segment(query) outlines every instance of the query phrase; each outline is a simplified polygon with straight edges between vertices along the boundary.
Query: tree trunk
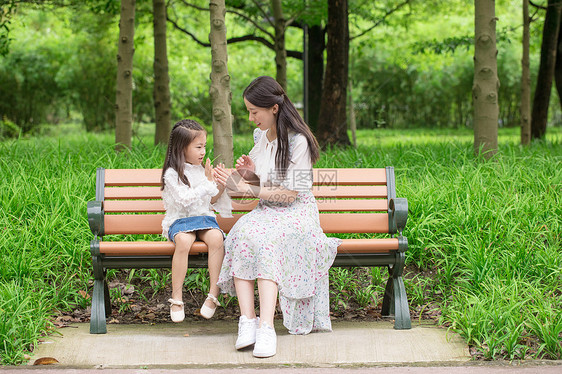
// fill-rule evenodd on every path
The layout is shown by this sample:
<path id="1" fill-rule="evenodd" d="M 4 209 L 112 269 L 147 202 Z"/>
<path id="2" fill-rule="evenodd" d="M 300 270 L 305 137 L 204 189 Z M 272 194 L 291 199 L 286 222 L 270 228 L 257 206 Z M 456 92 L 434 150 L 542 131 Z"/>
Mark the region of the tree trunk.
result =
<path id="1" fill-rule="evenodd" d="M 475 33 L 474 78 L 472 91 L 474 107 L 474 148 L 475 154 L 481 153 L 486 158 L 492 157 L 497 151 L 498 119 L 499 108 L 498 101 L 499 80 L 497 74 L 496 22 L 494 0 L 475 0 Z"/>
<path id="2" fill-rule="evenodd" d="M 559 100 L 562 107 L 562 57 L 559 58 L 559 56 L 562 56 L 562 35 L 561 37 L 562 29 L 562 25 L 560 25 L 559 28 L 557 46 L 556 58 L 554 78 Z M 562 9 L 561 12 L 559 22 L 562 23 Z"/>
<path id="3" fill-rule="evenodd" d="M 171 109 L 169 83 L 168 61 L 167 56 L 166 21 L 166 5 L 165 0 L 153 0 L 153 16 L 154 38 L 154 62 L 153 66 L 154 74 L 154 80 L 153 97 L 154 101 L 156 126 L 155 133 L 154 144 L 167 144 L 171 128 Z"/>
<path id="4" fill-rule="evenodd" d="M 274 43 L 276 67 L 276 81 L 282 86 L 285 91 L 287 91 L 287 55 L 285 45 L 285 20 L 283 14 L 281 3 L 281 0 L 271 0 L 272 13 L 273 13 L 275 29 L 275 38 Z"/>
<path id="5" fill-rule="evenodd" d="M 349 80 L 349 106 L 350 128 L 352 136 L 352 143 L 354 147 L 357 147 L 356 136 L 356 117 L 355 113 L 353 95 L 352 80 Z"/>
<path id="6" fill-rule="evenodd" d="M 322 93 L 324 66 L 324 51 L 326 47 L 325 42 L 325 37 L 323 28 L 320 25 L 308 26 L 308 47 L 307 51 L 308 71 L 307 81 L 308 91 L 308 96 L 307 98 L 308 104 L 307 108 L 308 112 L 308 124 L 313 133 L 317 134 L 318 125 L 318 118 L 320 111 L 320 106 L 322 98 Z"/>
<path id="7" fill-rule="evenodd" d="M 231 103 L 232 94 L 230 87 L 230 76 L 228 75 L 227 62 L 228 58 L 226 36 L 225 13 L 225 0 L 211 0 L 209 4 L 211 29 L 209 37 L 211 44 L 212 67 L 211 76 L 211 86 L 209 91 L 212 103 L 212 120 L 214 151 L 214 155 L 218 162 L 222 162 L 228 167 L 233 167 L 233 147 L 232 126 Z"/>
<path id="8" fill-rule="evenodd" d="M 347 117 L 346 113 L 349 47 L 348 16 L 348 7 L 347 0 L 328 0 L 328 17 L 327 32 L 328 36 L 327 47 L 327 63 L 319 117 L 318 122 L 317 139 L 322 146 L 329 145 L 351 145 L 347 133 Z"/>
<path id="9" fill-rule="evenodd" d="M 545 137 L 548 115 L 548 110 L 556 61 L 556 51 L 558 42 L 558 38 L 562 0 L 549 0 L 544 23 L 540 63 L 531 117 L 531 139 L 541 139 Z"/>
<path id="10" fill-rule="evenodd" d="M 521 145 L 527 145 L 530 143 L 531 123 L 530 119 L 531 113 L 530 107 L 531 93 L 530 64 L 529 52 L 530 40 L 530 34 L 529 30 L 530 26 L 529 9 L 529 0 L 523 0 L 523 16 L 522 61 L 521 92 Z"/>
<path id="11" fill-rule="evenodd" d="M 121 7 L 119 27 L 119 36 L 117 62 L 116 105 L 116 123 L 115 136 L 116 150 L 119 151 L 131 148 L 132 128 L 132 85 L 133 81 L 132 72 L 133 66 L 134 44 L 135 0 L 121 0 Z"/>

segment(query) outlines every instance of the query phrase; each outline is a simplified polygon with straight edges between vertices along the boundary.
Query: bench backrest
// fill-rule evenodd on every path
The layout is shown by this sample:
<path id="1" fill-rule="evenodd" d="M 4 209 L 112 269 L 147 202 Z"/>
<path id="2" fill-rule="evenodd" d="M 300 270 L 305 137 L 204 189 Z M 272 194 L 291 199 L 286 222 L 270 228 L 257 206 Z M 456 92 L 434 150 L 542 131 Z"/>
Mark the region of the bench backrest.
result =
<path id="1" fill-rule="evenodd" d="M 348 169 L 339 168 L 329 169 L 314 169 L 312 192 L 317 200 L 321 225 L 325 233 L 395 233 L 396 229 L 389 222 L 389 199 L 395 198 L 395 184 L 393 167 L 380 168 Z M 98 168 L 96 178 L 96 201 L 101 202 L 103 211 L 103 226 L 97 231 L 100 236 L 114 234 L 160 234 L 164 211 L 160 187 L 161 169 L 110 169 Z M 258 200 L 241 197 L 233 197 L 233 218 L 216 217 L 219 225 L 225 232 L 229 231 L 239 217 L 256 206 Z"/>

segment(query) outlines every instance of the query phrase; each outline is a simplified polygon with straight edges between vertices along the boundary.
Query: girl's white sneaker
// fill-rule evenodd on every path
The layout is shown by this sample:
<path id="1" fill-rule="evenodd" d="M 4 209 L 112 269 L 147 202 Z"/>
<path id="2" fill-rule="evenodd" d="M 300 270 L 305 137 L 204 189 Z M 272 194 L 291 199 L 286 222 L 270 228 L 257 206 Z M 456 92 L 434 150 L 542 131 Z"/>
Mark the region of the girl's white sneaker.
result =
<path id="1" fill-rule="evenodd" d="M 181 301 L 170 298 L 168 301 L 170 304 L 170 316 L 173 322 L 181 322 L 185 319 L 184 305 L 183 301 Z M 181 306 L 181 310 L 179 311 L 173 311 L 172 308 L 174 305 Z"/>
<path id="2" fill-rule="evenodd" d="M 256 342 L 256 332 L 259 322 L 259 318 L 249 319 L 246 316 L 242 315 L 239 320 L 238 337 L 234 347 L 238 350 L 250 346 Z"/>
<path id="3" fill-rule="evenodd" d="M 208 319 L 212 318 L 215 313 L 216 309 L 217 306 L 221 306 L 219 302 L 215 296 L 209 293 L 203 304 L 200 309 L 200 313 L 204 318 Z M 209 307 L 205 305 L 205 302 L 210 299 L 215 305 L 215 308 L 209 308 Z"/>
<path id="4" fill-rule="evenodd" d="M 276 353 L 276 347 L 277 341 L 276 334 L 274 328 L 263 322 L 261 327 L 256 330 L 256 337 L 255 344 L 253 352 L 253 357 L 264 358 L 274 356 Z"/>

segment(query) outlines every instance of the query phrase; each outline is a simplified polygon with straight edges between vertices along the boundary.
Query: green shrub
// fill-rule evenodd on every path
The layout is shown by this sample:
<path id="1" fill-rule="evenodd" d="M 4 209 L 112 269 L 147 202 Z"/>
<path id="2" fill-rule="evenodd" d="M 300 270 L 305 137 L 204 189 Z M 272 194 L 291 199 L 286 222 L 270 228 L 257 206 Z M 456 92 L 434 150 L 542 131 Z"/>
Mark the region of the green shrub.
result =
<path id="1" fill-rule="evenodd" d="M 20 135 L 21 131 L 20 127 L 11 121 L 6 117 L 5 117 L 1 119 L 0 120 L 0 139 L 16 138 Z"/>

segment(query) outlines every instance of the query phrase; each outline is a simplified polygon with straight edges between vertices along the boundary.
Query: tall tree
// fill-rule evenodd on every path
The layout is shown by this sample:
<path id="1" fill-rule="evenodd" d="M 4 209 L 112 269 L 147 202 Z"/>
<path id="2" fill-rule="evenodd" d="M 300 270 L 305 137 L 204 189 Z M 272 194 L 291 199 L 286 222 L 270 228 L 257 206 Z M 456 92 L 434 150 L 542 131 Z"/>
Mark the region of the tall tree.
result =
<path id="1" fill-rule="evenodd" d="M 154 142 L 155 144 L 166 144 L 169 136 L 171 124 L 171 109 L 167 50 L 166 27 L 166 5 L 165 0 L 153 0 L 153 18 L 154 40 L 154 62 L 153 66 L 154 74 L 154 80 L 153 95 L 155 111 L 156 124 Z"/>
<path id="2" fill-rule="evenodd" d="M 214 154 L 218 161 L 223 163 L 228 167 L 233 166 L 233 145 L 232 128 L 231 99 L 232 95 L 230 87 L 230 77 L 228 74 L 227 62 L 228 58 L 227 47 L 225 17 L 225 0 L 209 0 L 211 30 L 209 37 L 211 44 L 212 67 L 211 76 L 211 85 L 209 91 L 212 103 L 212 122 L 213 132 Z"/>
<path id="3" fill-rule="evenodd" d="M 328 0 L 327 48 L 327 57 L 326 70 L 316 136 L 320 144 L 324 146 L 328 144 L 335 145 L 351 145 L 347 133 L 347 116 L 346 111 L 349 56 L 348 4 L 346 0 Z"/>
<path id="4" fill-rule="evenodd" d="M 561 10 L 560 20 L 560 24 L 559 28 L 557 45 L 556 58 L 554 78 L 555 80 L 555 85 L 558 93 L 559 101 L 562 107 L 562 12 Z"/>
<path id="5" fill-rule="evenodd" d="M 276 54 L 275 58 L 276 64 L 276 81 L 282 86 L 284 90 L 287 90 L 287 62 L 286 64 L 287 54 L 285 44 L 285 31 L 287 27 L 284 19 L 281 0 L 271 0 L 271 6 L 274 20 L 275 34 L 274 49 Z"/>
<path id="6" fill-rule="evenodd" d="M 117 61 L 116 106 L 116 123 L 115 136 L 116 150 L 119 151 L 131 148 L 132 128 L 132 94 L 133 78 L 132 74 L 133 64 L 134 46 L 135 0 L 121 0 L 121 6 L 119 28 L 120 28 L 119 35 Z"/>
<path id="7" fill-rule="evenodd" d="M 523 26 L 522 49 L 522 65 L 521 88 L 521 105 L 520 109 L 521 113 L 521 145 L 527 145 L 530 143 L 531 129 L 531 111 L 530 107 L 531 93 L 530 64 L 529 50 L 530 44 L 530 33 L 529 0 L 523 0 Z"/>
<path id="8" fill-rule="evenodd" d="M 556 53 L 558 42 L 562 4 L 562 0 L 549 0 L 546 12 L 543 30 L 543 35 L 541 47 L 541 53 L 540 62 L 531 117 L 531 139 L 541 139 L 545 137 L 548 114 L 548 110 L 556 62 Z"/>
<path id="9" fill-rule="evenodd" d="M 499 80 L 497 74 L 496 22 L 494 0 L 475 0 L 475 41 L 474 64 L 474 76 L 472 92 L 474 107 L 474 149 L 475 153 L 483 152 L 484 157 L 489 158 L 497 152 L 498 116 L 499 111 L 498 98 Z"/>
<path id="10" fill-rule="evenodd" d="M 312 25 L 307 28 L 307 39 L 308 43 L 306 52 L 306 56 L 308 67 L 308 74 L 304 77 L 308 88 L 307 103 L 305 104 L 307 109 L 307 118 L 308 124 L 315 134 L 317 131 L 318 118 L 320 111 L 324 73 L 324 51 L 326 47 L 325 40 L 325 29 L 320 25 Z"/>

